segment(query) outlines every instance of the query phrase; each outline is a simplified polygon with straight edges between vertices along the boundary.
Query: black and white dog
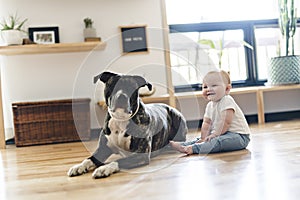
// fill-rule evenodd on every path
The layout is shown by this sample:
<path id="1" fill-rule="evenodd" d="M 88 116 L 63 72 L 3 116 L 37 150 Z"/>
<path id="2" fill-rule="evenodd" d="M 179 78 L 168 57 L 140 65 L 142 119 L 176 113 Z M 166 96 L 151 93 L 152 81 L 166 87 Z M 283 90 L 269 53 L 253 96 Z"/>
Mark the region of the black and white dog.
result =
<path id="1" fill-rule="evenodd" d="M 87 158 L 83 162 L 72 167 L 68 172 L 68 176 L 75 176 L 80 175 L 94 169 L 92 176 L 96 178 L 106 177 L 120 170 L 120 168 L 128 169 L 149 164 L 151 157 L 156 155 L 164 149 L 168 147 L 170 140 L 181 141 L 185 141 L 187 130 L 186 122 L 182 114 L 177 110 L 165 104 L 144 104 L 139 97 L 138 89 L 142 87 L 147 86 L 150 91 L 153 86 L 142 77 L 133 75 L 122 75 L 109 72 L 104 72 L 94 78 L 94 84 L 100 79 L 105 85 L 104 94 L 108 112 L 105 119 L 104 126 L 100 134 L 98 147 L 91 157 Z M 122 158 L 110 163 L 106 163 L 107 158 L 114 153 L 122 154 Z"/>

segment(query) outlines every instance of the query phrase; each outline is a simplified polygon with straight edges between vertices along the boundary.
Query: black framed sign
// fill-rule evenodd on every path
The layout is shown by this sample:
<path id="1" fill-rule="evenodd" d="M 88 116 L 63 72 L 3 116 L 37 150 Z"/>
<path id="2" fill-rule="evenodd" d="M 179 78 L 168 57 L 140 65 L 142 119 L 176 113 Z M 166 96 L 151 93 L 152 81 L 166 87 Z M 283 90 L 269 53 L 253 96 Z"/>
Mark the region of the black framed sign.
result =
<path id="1" fill-rule="evenodd" d="M 32 27 L 28 29 L 29 35 L 29 39 L 35 43 L 40 44 L 50 44 L 59 43 L 59 28 L 57 27 Z"/>
<path id="2" fill-rule="evenodd" d="M 122 45 L 122 49 L 123 53 L 133 53 L 148 52 L 147 42 L 146 25 L 135 25 L 131 26 L 120 26 L 121 35 Z"/>

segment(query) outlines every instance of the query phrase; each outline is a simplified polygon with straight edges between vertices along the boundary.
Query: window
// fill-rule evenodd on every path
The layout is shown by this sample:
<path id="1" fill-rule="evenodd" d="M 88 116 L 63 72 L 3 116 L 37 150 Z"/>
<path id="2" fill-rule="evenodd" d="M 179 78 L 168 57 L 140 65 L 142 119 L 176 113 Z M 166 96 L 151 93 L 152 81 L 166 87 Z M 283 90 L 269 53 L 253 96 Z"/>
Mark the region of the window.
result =
<path id="1" fill-rule="evenodd" d="M 269 60 L 269 58 L 274 57 L 278 55 L 280 55 L 279 50 L 279 40 L 281 36 L 279 35 L 281 34 L 279 28 L 257 28 L 256 30 L 255 28 L 256 44 L 256 55 L 257 61 L 258 79 L 261 80 L 267 79 L 267 67 Z"/>
<path id="2" fill-rule="evenodd" d="M 262 85 L 266 82 L 268 63 L 270 58 L 279 55 L 279 44 L 281 39 L 281 35 L 277 23 L 277 0 L 267 0 L 263 1 L 257 0 L 230 0 L 226 1 L 218 0 L 207 1 L 201 0 L 166 0 L 167 15 L 170 31 L 170 42 L 172 73 L 173 82 L 176 92 L 195 90 L 200 90 L 203 75 L 213 68 L 219 68 L 224 70 L 230 72 L 234 87 L 256 85 Z M 300 54 L 300 42 L 296 42 L 296 54 Z M 299 41 L 300 37 L 300 32 L 298 27 L 296 35 L 295 41 Z M 252 13 L 255 9 L 255 15 Z M 300 0 L 299 2 L 294 4 L 300 4 Z"/>
<path id="3" fill-rule="evenodd" d="M 188 84 L 196 84 L 201 82 L 202 76 L 209 70 L 213 68 L 219 68 L 229 72 L 233 81 L 247 80 L 246 63 L 244 47 L 244 37 L 243 30 L 238 29 L 236 30 L 231 30 L 207 32 L 190 32 L 175 34 L 177 33 L 172 34 L 170 38 L 171 48 L 177 54 L 171 54 L 171 63 L 174 71 L 178 74 L 173 81 L 180 85 L 184 84 L 183 80 L 185 76 L 185 80 Z M 189 39 L 183 39 L 182 37 L 185 37 Z M 191 40 L 188 42 L 185 40 Z M 250 48 L 252 48 L 250 44 Z"/>

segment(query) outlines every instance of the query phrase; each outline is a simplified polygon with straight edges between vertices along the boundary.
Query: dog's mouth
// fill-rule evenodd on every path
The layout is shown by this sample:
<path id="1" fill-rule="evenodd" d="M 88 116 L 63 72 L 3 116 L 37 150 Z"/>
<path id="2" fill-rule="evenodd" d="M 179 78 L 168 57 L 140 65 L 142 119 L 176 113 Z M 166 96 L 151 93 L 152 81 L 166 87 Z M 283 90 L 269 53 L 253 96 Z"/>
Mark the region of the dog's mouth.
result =
<path id="1" fill-rule="evenodd" d="M 127 109 L 120 108 L 112 109 L 109 105 L 108 107 L 108 111 L 110 115 L 113 119 L 115 119 L 119 121 L 125 121 L 129 120 L 135 116 L 138 112 L 139 108 L 139 104 L 137 104 L 137 107 L 134 112 L 132 110 L 128 111 L 125 110 Z"/>
<path id="2" fill-rule="evenodd" d="M 108 108 L 108 111 L 112 118 L 113 118 L 120 121 L 125 121 L 130 119 L 131 117 L 132 119 L 132 114 L 133 112 L 131 111 L 127 112 L 126 113 L 124 109 L 120 108 L 114 109 Z"/>

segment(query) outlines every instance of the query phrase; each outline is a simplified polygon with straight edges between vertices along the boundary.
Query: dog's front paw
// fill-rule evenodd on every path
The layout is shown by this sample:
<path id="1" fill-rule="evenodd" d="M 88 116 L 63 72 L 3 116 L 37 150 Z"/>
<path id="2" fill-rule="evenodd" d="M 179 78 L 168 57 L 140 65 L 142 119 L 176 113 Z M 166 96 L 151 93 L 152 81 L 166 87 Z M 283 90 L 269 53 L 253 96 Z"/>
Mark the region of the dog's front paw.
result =
<path id="1" fill-rule="evenodd" d="M 119 167 L 117 162 L 111 162 L 111 163 L 101 166 L 94 170 L 93 174 L 92 175 L 93 178 L 102 178 L 110 176 L 110 175 L 119 171 Z"/>
<path id="2" fill-rule="evenodd" d="M 82 163 L 75 165 L 69 169 L 68 173 L 66 174 L 71 177 L 74 176 L 83 175 L 81 174 L 86 173 L 90 170 L 96 167 L 94 163 L 89 159 L 85 159 Z"/>

